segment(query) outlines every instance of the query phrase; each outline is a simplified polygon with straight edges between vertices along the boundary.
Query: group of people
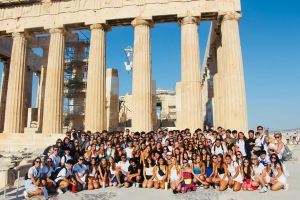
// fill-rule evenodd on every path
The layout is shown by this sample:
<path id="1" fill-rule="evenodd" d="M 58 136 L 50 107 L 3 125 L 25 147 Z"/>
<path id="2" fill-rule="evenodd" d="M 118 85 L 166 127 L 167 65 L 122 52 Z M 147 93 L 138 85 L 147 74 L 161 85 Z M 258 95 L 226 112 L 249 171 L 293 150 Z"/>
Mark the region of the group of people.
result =
<path id="1" fill-rule="evenodd" d="M 64 140 L 58 139 L 55 144 L 46 148 L 44 154 L 44 159 L 36 158 L 26 177 L 24 196 L 44 194 L 47 199 L 48 192 L 52 193 L 57 192 L 61 194 L 69 190 L 81 191 L 109 187 L 127 187 L 166 189 L 170 188 L 174 193 L 194 191 L 198 188 L 206 189 L 211 187 L 220 191 L 231 189 L 235 191 L 243 190 L 252 191 L 257 190 L 264 194 L 268 189 L 275 191 L 282 189 L 288 189 L 286 167 L 283 161 L 284 144 L 280 133 L 274 133 L 274 140 L 264 134 L 262 126 L 258 126 L 256 132 L 249 130 L 247 139 L 244 133 L 219 127 L 215 130 L 204 130 L 198 129 L 192 132 L 187 128 L 183 131 L 166 129 L 148 132 L 131 132 L 127 129 L 123 132 L 118 131 L 110 133 L 106 131 L 93 133 L 73 130 L 66 133 Z"/>

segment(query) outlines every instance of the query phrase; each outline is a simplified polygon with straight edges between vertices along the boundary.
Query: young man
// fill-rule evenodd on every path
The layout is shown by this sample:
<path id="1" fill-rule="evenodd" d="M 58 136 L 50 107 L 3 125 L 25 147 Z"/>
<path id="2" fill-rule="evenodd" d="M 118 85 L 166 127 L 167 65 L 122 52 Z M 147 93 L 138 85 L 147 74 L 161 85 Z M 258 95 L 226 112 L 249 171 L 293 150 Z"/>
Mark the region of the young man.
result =
<path id="1" fill-rule="evenodd" d="M 71 148 L 67 147 L 63 150 L 65 151 L 65 155 L 61 157 L 61 162 L 60 160 L 61 166 L 61 167 L 65 166 L 66 167 L 67 166 L 66 162 L 69 160 L 73 159 L 70 155 L 70 149 Z"/>
<path id="2" fill-rule="evenodd" d="M 129 161 L 130 165 L 128 169 L 128 174 L 125 178 L 124 180 L 124 184 L 125 188 L 128 188 L 132 182 L 132 187 L 136 187 L 138 188 L 140 187 L 141 173 L 141 165 L 138 163 L 135 162 L 137 161 L 133 158 L 132 157 Z"/>
<path id="3" fill-rule="evenodd" d="M 62 167 L 60 171 L 57 175 L 57 176 L 54 181 L 58 187 L 57 191 L 60 195 L 61 194 L 66 191 L 69 186 L 76 186 L 76 182 L 74 178 L 72 170 L 74 162 L 72 161 L 74 160 L 68 160 L 67 163 L 67 167 Z"/>
<path id="4" fill-rule="evenodd" d="M 220 139 L 216 139 L 215 142 L 216 143 L 212 146 L 211 150 L 211 154 L 214 155 L 222 154 L 225 158 L 226 156 L 228 151 L 227 150 L 226 146 L 225 146 L 222 144 Z"/>
<path id="5" fill-rule="evenodd" d="M 54 145 L 53 148 L 53 154 L 52 154 L 48 157 L 51 158 L 53 162 L 53 167 L 55 171 L 58 167 L 62 166 L 61 163 L 61 159 L 59 155 L 58 154 L 58 148 L 59 150 L 58 146 Z"/>
<path id="6" fill-rule="evenodd" d="M 126 158 L 126 156 L 127 155 L 123 154 L 121 156 L 121 161 L 118 162 L 116 166 L 116 175 L 115 173 L 118 183 L 118 188 L 120 188 L 124 185 L 123 183 L 125 179 L 126 175 L 127 177 L 129 166 L 130 164 Z"/>
<path id="7" fill-rule="evenodd" d="M 265 150 L 261 150 L 260 155 L 258 158 L 260 163 L 262 163 L 265 167 L 267 171 L 268 174 L 270 175 L 271 162 L 269 156 L 267 155 Z"/>

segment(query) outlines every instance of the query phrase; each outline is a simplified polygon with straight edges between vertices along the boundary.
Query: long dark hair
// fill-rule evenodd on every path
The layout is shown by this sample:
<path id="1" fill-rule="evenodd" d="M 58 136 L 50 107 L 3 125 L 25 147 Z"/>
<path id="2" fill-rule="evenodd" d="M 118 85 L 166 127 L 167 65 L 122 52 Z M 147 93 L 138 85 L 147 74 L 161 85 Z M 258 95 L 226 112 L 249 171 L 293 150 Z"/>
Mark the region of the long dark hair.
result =
<path id="1" fill-rule="evenodd" d="M 97 171 L 97 158 L 96 160 L 94 156 L 92 159 L 91 157 L 91 160 L 89 164 L 89 173 L 92 173 L 94 167 L 95 168 Z M 93 165 L 92 162 L 94 159 L 95 163 L 93 167 Z"/>
<path id="2" fill-rule="evenodd" d="M 145 166 L 146 168 L 153 167 L 155 166 L 155 162 L 150 156 L 146 158 L 145 160 L 146 162 L 145 161 Z M 147 161 L 149 158 L 151 161 L 150 166 L 149 163 Z"/>
<path id="3" fill-rule="evenodd" d="M 247 158 L 243 160 L 242 165 L 242 169 L 243 169 L 242 173 L 246 174 L 247 177 L 251 176 L 252 166 L 250 160 Z M 248 161 L 247 172 L 248 173 L 245 173 L 244 168 L 244 161 Z"/>
<path id="4" fill-rule="evenodd" d="M 220 165 L 220 167 L 223 167 L 224 162 L 224 158 L 223 154 L 218 154 L 217 156 L 221 158 Z"/>
<path id="5" fill-rule="evenodd" d="M 275 164 L 274 165 L 275 169 L 277 165 L 278 163 L 282 169 L 282 164 L 279 159 L 277 154 L 272 154 L 270 157 L 271 163 Z M 276 159 L 277 160 L 273 163 L 272 160 L 272 157 L 275 157 Z"/>

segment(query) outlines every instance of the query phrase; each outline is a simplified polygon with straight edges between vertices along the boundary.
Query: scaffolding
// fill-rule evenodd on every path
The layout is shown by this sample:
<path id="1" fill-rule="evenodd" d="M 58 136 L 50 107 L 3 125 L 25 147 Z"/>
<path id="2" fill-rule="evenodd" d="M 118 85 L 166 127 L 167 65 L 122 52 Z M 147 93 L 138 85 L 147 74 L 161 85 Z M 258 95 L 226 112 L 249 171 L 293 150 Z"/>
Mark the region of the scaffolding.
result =
<path id="1" fill-rule="evenodd" d="M 64 129 L 69 130 L 75 128 L 80 130 L 84 130 L 84 121 L 86 88 L 86 84 L 88 61 L 90 41 L 88 39 L 84 40 L 79 39 L 76 41 L 66 41 L 65 53 L 64 74 L 64 98 L 63 121 Z"/>

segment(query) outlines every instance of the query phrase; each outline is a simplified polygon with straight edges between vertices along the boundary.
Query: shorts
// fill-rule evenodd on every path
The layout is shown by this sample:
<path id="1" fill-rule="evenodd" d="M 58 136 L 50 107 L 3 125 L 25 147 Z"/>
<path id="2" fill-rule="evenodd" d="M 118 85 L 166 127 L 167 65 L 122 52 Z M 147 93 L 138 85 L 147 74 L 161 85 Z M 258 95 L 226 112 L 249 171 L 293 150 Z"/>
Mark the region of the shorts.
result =
<path id="1" fill-rule="evenodd" d="M 55 180 L 56 186 L 57 187 L 59 187 L 60 183 L 64 180 L 62 179 L 61 179 L 56 182 Z"/>
<path id="2" fill-rule="evenodd" d="M 146 175 L 146 180 L 150 180 L 152 177 L 152 175 Z"/>
<path id="3" fill-rule="evenodd" d="M 37 190 L 38 188 L 38 186 L 34 185 L 31 180 L 32 179 L 27 179 L 25 182 L 25 187 L 26 191 L 33 192 Z"/>
<path id="4" fill-rule="evenodd" d="M 226 174 L 224 174 L 219 174 L 219 176 L 222 180 L 225 175 Z M 228 177 L 226 176 L 227 177 L 223 180 L 228 181 Z"/>
<path id="5" fill-rule="evenodd" d="M 109 182 L 113 183 L 117 183 L 117 178 L 115 177 Z M 115 174 L 110 174 L 110 180 L 114 175 Z"/>
<path id="6" fill-rule="evenodd" d="M 213 170 L 214 169 L 210 167 L 206 167 L 206 177 L 208 177 L 212 174 Z"/>

